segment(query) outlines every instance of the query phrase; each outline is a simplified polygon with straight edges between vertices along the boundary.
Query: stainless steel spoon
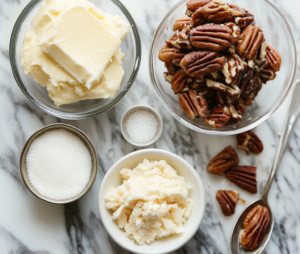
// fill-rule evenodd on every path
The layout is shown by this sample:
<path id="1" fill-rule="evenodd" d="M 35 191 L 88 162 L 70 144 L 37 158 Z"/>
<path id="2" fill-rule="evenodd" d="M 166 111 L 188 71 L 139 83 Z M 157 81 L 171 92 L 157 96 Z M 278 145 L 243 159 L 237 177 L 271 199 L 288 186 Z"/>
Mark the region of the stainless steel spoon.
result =
<path id="1" fill-rule="evenodd" d="M 233 254 L 257 254 L 262 252 L 266 246 L 271 236 L 273 230 L 274 224 L 274 220 L 272 212 L 270 207 L 268 203 L 268 194 L 272 183 L 278 169 L 288 141 L 289 137 L 300 112 L 300 79 L 296 83 L 287 119 L 286 120 L 278 146 L 274 162 L 271 173 L 261 197 L 257 200 L 251 203 L 242 213 L 237 220 L 232 233 L 231 244 L 231 250 Z M 266 236 L 262 243 L 255 250 L 251 251 L 243 249 L 240 243 L 240 235 L 243 228 L 243 222 L 245 218 L 249 211 L 257 205 L 261 205 L 266 207 L 269 209 L 271 218 L 269 228 Z"/>

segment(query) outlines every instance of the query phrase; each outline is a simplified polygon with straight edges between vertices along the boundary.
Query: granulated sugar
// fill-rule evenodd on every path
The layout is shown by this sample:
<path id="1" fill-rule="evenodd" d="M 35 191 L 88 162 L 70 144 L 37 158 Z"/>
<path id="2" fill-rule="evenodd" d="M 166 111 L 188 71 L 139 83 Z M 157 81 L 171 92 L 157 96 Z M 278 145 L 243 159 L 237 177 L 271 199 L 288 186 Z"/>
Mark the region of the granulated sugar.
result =
<path id="1" fill-rule="evenodd" d="M 148 110 L 144 109 L 138 109 L 129 115 L 127 119 L 125 124 L 127 132 L 132 141 L 143 144 L 148 142 L 152 139 L 153 139 L 157 131 L 158 127 L 158 121 L 156 117 L 153 113 Z"/>
<path id="2" fill-rule="evenodd" d="M 91 156 L 88 149 L 81 139 L 72 133 L 62 129 L 58 129 L 56 130 L 51 130 L 43 134 L 34 140 L 30 146 L 26 160 L 26 163 L 29 179 L 34 188 L 42 195 L 49 198 L 57 200 L 62 200 L 72 198 L 81 193 L 86 186 L 90 178 L 92 165 Z"/>

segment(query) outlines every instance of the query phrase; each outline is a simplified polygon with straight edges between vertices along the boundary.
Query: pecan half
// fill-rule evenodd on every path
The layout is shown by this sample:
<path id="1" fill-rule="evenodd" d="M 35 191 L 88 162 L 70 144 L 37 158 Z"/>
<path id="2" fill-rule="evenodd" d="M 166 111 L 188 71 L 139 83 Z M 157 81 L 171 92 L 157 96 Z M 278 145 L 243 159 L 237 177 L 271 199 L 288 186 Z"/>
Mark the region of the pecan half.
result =
<path id="1" fill-rule="evenodd" d="M 178 62 L 177 58 L 178 59 L 180 59 L 179 63 L 180 62 L 182 58 L 187 54 L 178 49 L 172 46 L 166 45 L 160 50 L 158 57 L 162 62 L 166 62 L 168 57 L 172 59 L 172 63 L 174 61 Z"/>
<path id="2" fill-rule="evenodd" d="M 256 72 L 260 72 L 263 69 L 267 62 L 266 56 L 267 52 L 267 43 L 263 42 L 261 46 L 258 51 L 256 60 L 255 61 L 254 67 Z M 251 69 L 252 68 L 250 62 L 251 60 L 248 61 L 248 65 Z"/>
<path id="3" fill-rule="evenodd" d="M 191 21 L 191 18 L 187 16 L 184 16 L 175 21 L 173 28 L 173 31 L 182 30 L 186 27 L 190 25 Z"/>
<path id="4" fill-rule="evenodd" d="M 243 78 L 240 85 L 241 92 L 241 96 L 245 101 L 245 105 L 248 106 L 252 105 L 252 102 L 255 98 L 260 90 L 262 86 L 262 82 L 257 72 L 253 72 L 250 68 L 243 77 Z"/>
<path id="5" fill-rule="evenodd" d="M 236 23 L 231 22 L 228 22 L 224 24 L 231 29 L 232 29 L 232 35 L 233 37 L 231 41 L 232 44 L 236 45 L 239 39 L 241 32 L 241 31 L 240 27 L 235 24 Z"/>
<path id="6" fill-rule="evenodd" d="M 264 35 L 261 29 L 257 26 L 249 25 L 244 30 L 241 35 L 237 45 L 237 53 L 241 56 L 248 59 L 252 59 L 255 57 L 258 50 L 262 44 L 264 40 Z"/>
<path id="7" fill-rule="evenodd" d="M 239 198 L 239 194 L 237 191 L 233 191 L 219 190 L 216 195 L 216 198 L 219 203 L 219 204 L 224 215 L 225 216 L 230 216 L 234 214 L 235 212 L 235 208 Z"/>
<path id="8" fill-rule="evenodd" d="M 191 15 L 198 9 L 201 7 L 202 7 L 207 4 L 213 1 L 214 0 L 189 0 L 187 3 L 187 8 L 186 15 L 190 16 Z"/>
<path id="9" fill-rule="evenodd" d="M 234 105 L 238 113 L 243 116 L 244 114 L 245 116 L 246 111 L 245 104 L 242 98 L 238 98 L 234 103 Z"/>
<path id="10" fill-rule="evenodd" d="M 272 68 L 268 66 L 265 66 L 259 73 L 261 79 L 264 84 L 265 84 L 269 81 L 274 80 L 276 78 L 276 74 Z"/>
<path id="11" fill-rule="evenodd" d="M 192 45 L 197 48 L 206 50 L 217 51 L 221 51 L 229 47 L 234 39 L 233 35 L 233 30 L 227 26 L 214 24 L 204 24 L 206 25 L 199 26 L 191 30 L 190 35 L 190 40 Z"/>
<path id="12" fill-rule="evenodd" d="M 204 96 L 195 90 L 190 89 L 189 92 L 189 96 L 198 113 L 200 117 L 206 117 L 208 112 L 208 105 L 206 100 Z"/>
<path id="13" fill-rule="evenodd" d="M 219 57 L 217 52 L 205 51 L 195 51 L 191 53 L 186 55 L 182 60 L 180 64 L 182 68 L 186 73 L 186 74 L 199 80 L 203 80 L 205 75 L 209 74 L 215 71 L 221 70 L 223 66 L 225 61 L 225 57 Z"/>
<path id="14" fill-rule="evenodd" d="M 226 178 L 237 185 L 241 188 L 251 193 L 257 193 L 257 189 L 256 172 L 256 167 L 248 166 L 235 166 L 226 171 L 225 174 Z"/>
<path id="15" fill-rule="evenodd" d="M 179 94 L 178 98 L 179 100 L 179 104 L 182 110 L 192 119 L 193 119 L 200 116 L 200 117 L 204 117 L 207 115 L 208 111 L 208 105 L 206 100 L 204 96 L 203 95 L 198 93 L 194 90 L 191 89 L 187 92 Z"/>
<path id="16" fill-rule="evenodd" d="M 228 20 L 232 22 L 234 22 L 242 29 L 246 27 L 254 22 L 254 15 L 252 15 L 249 11 L 245 10 L 245 9 L 233 4 L 228 4 L 230 8 L 231 13 L 231 17 Z"/>
<path id="17" fill-rule="evenodd" d="M 189 87 L 192 89 L 197 90 L 198 92 L 202 94 L 206 94 L 207 92 L 211 90 L 211 89 L 206 86 L 206 82 L 205 81 L 201 82 L 203 81 L 200 82 L 196 80 L 193 81 L 195 82 L 189 83 Z"/>
<path id="18" fill-rule="evenodd" d="M 210 125 L 215 128 L 220 128 L 227 124 L 229 120 L 230 120 L 232 115 L 230 111 L 229 107 L 225 106 L 219 106 L 213 109 L 208 117 L 204 119 L 204 123 L 205 123 L 208 125 Z"/>
<path id="19" fill-rule="evenodd" d="M 165 64 L 165 66 L 170 74 L 173 75 L 175 74 L 178 69 L 178 67 L 177 66 L 173 64 L 173 58 L 171 57 L 167 57 Z"/>
<path id="20" fill-rule="evenodd" d="M 180 69 L 181 70 L 178 70 L 172 78 L 171 83 L 171 87 L 175 94 L 177 94 L 182 91 L 189 85 L 186 84 L 190 81 L 191 82 L 192 80 L 185 72 Z"/>
<path id="21" fill-rule="evenodd" d="M 245 99 L 245 105 L 248 106 L 252 105 L 253 100 L 257 97 L 258 94 L 262 87 L 262 81 L 257 72 L 255 72 L 253 77 L 253 81 L 254 85 L 252 91 L 249 96 Z"/>
<path id="22" fill-rule="evenodd" d="M 276 72 L 280 70 L 281 64 L 281 57 L 277 50 L 273 48 L 270 44 L 267 44 L 266 57 L 267 61 L 267 65 L 272 68 L 273 71 Z"/>
<path id="23" fill-rule="evenodd" d="M 239 161 L 239 158 L 235 151 L 235 150 L 232 146 L 228 146 L 213 158 L 209 163 L 207 167 L 208 172 L 217 175 L 221 175 L 227 170 L 238 165 Z"/>
<path id="24" fill-rule="evenodd" d="M 243 231 L 241 235 L 241 244 L 243 248 L 249 250 L 253 250 L 257 248 L 262 242 L 266 236 L 270 222 L 270 214 L 268 208 L 267 208 L 263 206 L 259 205 L 255 207 L 247 214 L 247 215 L 243 223 L 244 230 Z"/>
<path id="25" fill-rule="evenodd" d="M 178 32 L 175 33 L 170 39 L 165 41 L 169 46 L 173 46 L 179 49 L 191 49 L 192 47 L 192 46 L 189 39 L 190 27 L 191 26 L 186 26 L 182 31 Z"/>
<path id="26" fill-rule="evenodd" d="M 238 123 L 242 119 L 242 115 L 237 111 L 234 105 L 230 105 L 229 108 L 230 114 L 231 112 L 231 116 L 230 120 L 226 123 L 226 127 L 227 126 Z"/>
<path id="27" fill-rule="evenodd" d="M 236 122 L 238 122 L 242 119 L 242 115 L 240 114 L 239 113 L 233 105 L 232 105 L 228 107 L 230 108 L 229 109 L 231 113 L 231 118 L 238 121 Z"/>
<path id="28" fill-rule="evenodd" d="M 232 85 L 239 85 L 244 71 L 244 65 L 242 59 L 236 54 L 231 54 L 225 57 L 225 63 L 223 67 L 222 72 L 224 74 L 226 83 Z"/>
<path id="29" fill-rule="evenodd" d="M 179 104 L 180 108 L 192 119 L 196 118 L 198 115 L 197 111 L 196 110 L 187 93 L 180 93 L 178 96 Z"/>
<path id="30" fill-rule="evenodd" d="M 165 72 L 163 74 L 166 81 L 170 83 L 170 85 L 173 77 L 173 75 L 169 74 L 171 73 Z"/>
<path id="31" fill-rule="evenodd" d="M 222 2 L 223 1 L 216 1 L 216 0 L 209 3 L 198 9 L 193 13 L 192 17 L 192 21 L 191 23 L 193 27 L 196 27 L 205 23 L 221 23 L 230 17 L 230 7 Z"/>
<path id="32" fill-rule="evenodd" d="M 227 86 L 229 85 L 224 84 L 221 82 L 216 81 L 209 79 L 206 80 L 207 84 L 207 87 L 209 87 L 220 91 L 228 94 L 232 96 L 234 96 L 238 97 L 241 93 L 241 91 L 239 87 L 235 85 Z"/>
<path id="33" fill-rule="evenodd" d="M 177 70 L 176 66 L 178 66 L 180 62 L 186 54 L 187 53 L 172 46 L 166 45 L 160 50 L 158 58 L 163 62 L 165 62 L 165 64 L 170 74 L 174 75 Z"/>
<path id="34" fill-rule="evenodd" d="M 251 151 L 252 152 L 256 154 L 258 154 L 262 152 L 264 147 L 262 142 L 259 138 L 252 130 L 236 135 L 237 142 L 237 147 L 246 151 L 247 155 L 249 155 Z"/>

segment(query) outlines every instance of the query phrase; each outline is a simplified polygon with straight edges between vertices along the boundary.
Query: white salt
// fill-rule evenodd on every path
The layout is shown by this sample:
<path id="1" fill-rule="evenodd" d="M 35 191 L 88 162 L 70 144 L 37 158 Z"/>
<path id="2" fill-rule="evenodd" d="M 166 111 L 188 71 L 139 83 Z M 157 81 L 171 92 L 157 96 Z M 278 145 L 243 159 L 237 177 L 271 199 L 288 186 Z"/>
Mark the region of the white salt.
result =
<path id="1" fill-rule="evenodd" d="M 129 115 L 125 122 L 126 130 L 131 140 L 137 143 L 143 144 L 148 142 L 152 139 L 153 139 L 157 131 L 158 127 L 158 122 L 157 118 L 153 113 L 148 110 L 144 109 L 138 109 Z"/>
<path id="2" fill-rule="evenodd" d="M 27 154 L 26 163 L 29 179 L 34 188 L 43 196 L 56 200 L 70 199 L 81 193 L 84 189 L 89 181 L 91 173 L 92 165 L 91 156 L 88 149 L 81 139 L 72 133 L 62 129 L 57 129 L 46 132 L 34 140 L 31 145 Z"/>

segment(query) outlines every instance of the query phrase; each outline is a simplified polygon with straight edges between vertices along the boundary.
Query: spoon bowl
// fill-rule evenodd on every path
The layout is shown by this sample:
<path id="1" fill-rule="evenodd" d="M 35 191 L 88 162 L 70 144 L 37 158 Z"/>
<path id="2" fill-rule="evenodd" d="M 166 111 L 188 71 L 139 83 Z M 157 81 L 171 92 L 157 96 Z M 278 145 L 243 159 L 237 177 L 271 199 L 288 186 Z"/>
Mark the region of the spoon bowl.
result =
<path id="1" fill-rule="evenodd" d="M 273 230 L 274 222 L 274 218 L 270 207 L 266 199 L 262 198 L 256 200 L 249 205 L 248 206 L 241 214 L 236 222 L 235 226 L 232 233 L 231 244 L 231 249 L 232 253 L 248 254 L 250 253 L 257 254 L 262 252 L 266 246 L 271 236 L 271 234 Z M 244 220 L 247 215 L 255 206 L 260 205 L 265 207 L 268 208 L 270 215 L 270 222 L 267 235 L 261 244 L 255 250 L 251 251 L 245 249 L 241 246 L 240 239 L 241 234 L 243 231 L 243 224 Z"/>

